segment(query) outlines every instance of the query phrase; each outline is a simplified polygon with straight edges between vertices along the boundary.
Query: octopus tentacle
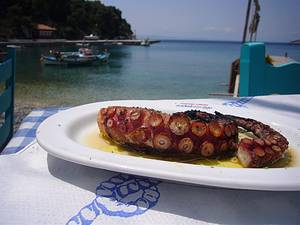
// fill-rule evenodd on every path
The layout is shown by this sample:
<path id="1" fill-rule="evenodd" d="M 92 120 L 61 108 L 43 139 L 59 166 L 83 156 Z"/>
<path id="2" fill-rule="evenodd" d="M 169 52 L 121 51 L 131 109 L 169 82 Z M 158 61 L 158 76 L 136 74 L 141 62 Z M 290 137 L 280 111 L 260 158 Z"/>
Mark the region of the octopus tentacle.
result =
<path id="1" fill-rule="evenodd" d="M 248 131 L 252 132 L 257 138 L 252 139 L 246 138 L 242 138 L 238 146 L 237 155 L 241 163 L 245 167 L 263 167 L 268 166 L 274 163 L 283 157 L 285 153 L 288 148 L 289 143 L 287 139 L 282 135 L 278 132 L 271 128 L 270 126 L 250 118 L 245 118 L 229 115 L 224 115 L 216 111 L 216 115 L 222 118 L 232 119 L 237 125 Z"/>
<path id="2" fill-rule="evenodd" d="M 237 156 L 239 160 L 244 167 L 263 167 L 268 166 L 274 163 L 284 156 L 289 144 L 287 139 L 269 126 L 253 119 L 245 118 L 229 115 L 224 115 L 218 112 L 214 114 L 193 110 L 171 114 L 164 113 L 150 109 L 133 107 L 111 106 L 106 108 L 102 108 L 99 112 L 97 120 L 99 128 L 102 134 L 110 138 L 118 144 L 132 147 L 136 150 L 141 151 L 149 151 L 163 155 L 168 154 L 194 154 L 206 158 L 211 157 L 215 157 L 230 153 L 237 150 Z M 238 126 L 252 132 L 258 137 L 253 139 L 243 138 L 238 144 Z"/>
<path id="3" fill-rule="evenodd" d="M 171 115 L 150 109 L 131 107 L 111 106 L 106 108 L 102 108 L 99 112 L 97 121 L 100 131 L 105 135 L 109 137 L 118 144 L 130 146 L 138 150 L 157 152 L 165 154 L 192 154 L 199 155 L 203 157 L 214 157 L 230 153 L 235 150 L 238 138 L 237 132 L 237 128 L 234 122 L 228 119 L 218 117 L 212 114 L 201 112 L 201 116 L 198 112 L 191 111 L 182 113 L 175 113 Z"/>

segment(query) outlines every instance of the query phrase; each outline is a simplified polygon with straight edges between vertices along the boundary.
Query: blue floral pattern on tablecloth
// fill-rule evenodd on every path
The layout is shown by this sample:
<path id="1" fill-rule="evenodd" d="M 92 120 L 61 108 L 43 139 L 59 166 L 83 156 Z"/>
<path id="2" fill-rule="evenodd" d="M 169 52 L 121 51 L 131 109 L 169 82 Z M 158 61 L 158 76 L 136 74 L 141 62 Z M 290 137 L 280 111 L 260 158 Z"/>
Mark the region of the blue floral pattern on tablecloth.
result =
<path id="1" fill-rule="evenodd" d="M 110 179 L 101 183 L 96 189 L 96 196 L 91 202 L 79 210 L 80 211 L 67 222 L 68 225 L 88 225 L 93 223 L 97 217 L 103 214 L 108 216 L 129 217 L 140 215 L 156 205 L 160 196 L 157 185 L 161 182 L 159 181 L 130 175 L 120 174 L 110 178 Z"/>

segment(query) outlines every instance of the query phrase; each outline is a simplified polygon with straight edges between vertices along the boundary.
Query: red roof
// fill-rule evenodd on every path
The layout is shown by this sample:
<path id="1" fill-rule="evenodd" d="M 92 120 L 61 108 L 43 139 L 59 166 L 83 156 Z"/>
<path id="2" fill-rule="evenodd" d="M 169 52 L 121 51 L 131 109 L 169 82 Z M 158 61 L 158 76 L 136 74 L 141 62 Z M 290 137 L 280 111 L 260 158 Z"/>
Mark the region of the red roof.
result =
<path id="1" fill-rule="evenodd" d="M 51 27 L 44 24 L 37 24 L 36 27 L 37 30 L 54 31 L 57 29 L 52 27 Z"/>

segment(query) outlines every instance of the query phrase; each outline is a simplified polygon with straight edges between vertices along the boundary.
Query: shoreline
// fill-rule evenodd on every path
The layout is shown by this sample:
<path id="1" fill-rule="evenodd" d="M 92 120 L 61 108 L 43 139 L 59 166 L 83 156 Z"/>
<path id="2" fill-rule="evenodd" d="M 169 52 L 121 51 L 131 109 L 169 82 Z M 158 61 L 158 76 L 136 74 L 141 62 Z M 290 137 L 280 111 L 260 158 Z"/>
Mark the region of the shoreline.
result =
<path id="1" fill-rule="evenodd" d="M 136 39 L 132 40 L 130 39 L 114 40 L 104 39 L 90 40 L 87 39 L 77 40 L 57 39 L 10 39 L 6 41 L 0 41 L 0 46 L 12 45 L 31 46 L 41 46 L 58 45 L 67 44 L 74 45 L 83 43 L 86 44 L 90 44 L 109 45 L 141 45 L 142 47 L 142 43 L 146 40 L 142 39 Z M 149 45 L 153 44 L 158 43 L 161 41 L 159 40 L 148 40 Z"/>

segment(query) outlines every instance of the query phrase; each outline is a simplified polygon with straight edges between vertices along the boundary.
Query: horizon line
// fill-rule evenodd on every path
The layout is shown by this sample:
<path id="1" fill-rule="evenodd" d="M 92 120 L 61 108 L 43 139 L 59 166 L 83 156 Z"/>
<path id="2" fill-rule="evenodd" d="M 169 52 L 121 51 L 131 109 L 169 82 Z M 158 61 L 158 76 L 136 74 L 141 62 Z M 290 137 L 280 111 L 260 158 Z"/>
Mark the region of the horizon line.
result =
<path id="1" fill-rule="evenodd" d="M 242 43 L 242 41 L 236 40 L 223 40 L 203 39 L 194 39 L 186 38 L 188 39 L 180 38 L 159 38 L 160 41 L 183 41 L 200 42 L 225 42 L 238 43 Z M 277 41 L 256 41 L 254 42 L 259 42 L 273 44 L 292 44 L 291 42 Z M 148 38 L 151 39 L 159 39 L 157 38 Z"/>

